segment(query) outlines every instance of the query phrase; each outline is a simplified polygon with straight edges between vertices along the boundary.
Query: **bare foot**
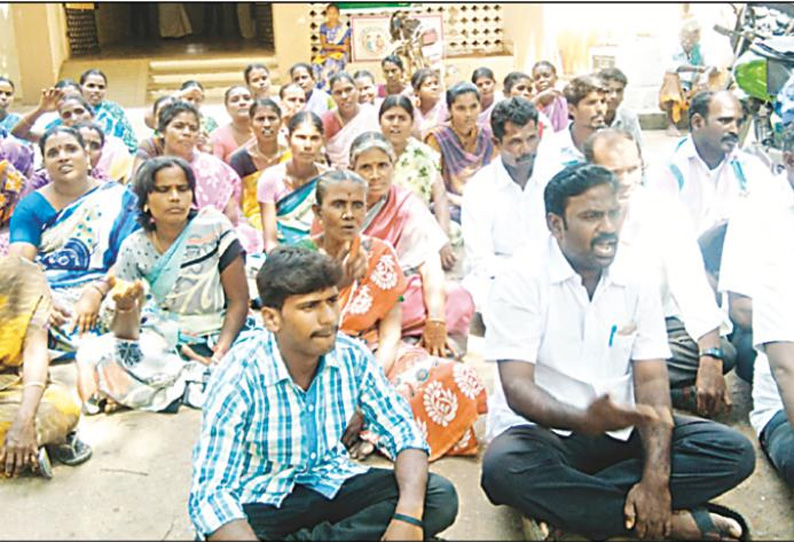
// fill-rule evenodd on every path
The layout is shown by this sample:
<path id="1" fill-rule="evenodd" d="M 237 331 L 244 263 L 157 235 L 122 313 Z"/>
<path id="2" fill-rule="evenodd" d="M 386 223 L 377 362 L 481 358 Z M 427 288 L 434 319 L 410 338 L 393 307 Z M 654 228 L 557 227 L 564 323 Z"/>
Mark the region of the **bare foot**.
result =
<path id="1" fill-rule="evenodd" d="M 674 511 L 672 518 L 672 531 L 671 538 L 679 540 L 738 540 L 742 533 L 741 525 L 734 520 L 714 513 L 709 513 L 710 518 L 718 532 L 702 533 L 696 523 L 690 511 L 686 510 Z"/>

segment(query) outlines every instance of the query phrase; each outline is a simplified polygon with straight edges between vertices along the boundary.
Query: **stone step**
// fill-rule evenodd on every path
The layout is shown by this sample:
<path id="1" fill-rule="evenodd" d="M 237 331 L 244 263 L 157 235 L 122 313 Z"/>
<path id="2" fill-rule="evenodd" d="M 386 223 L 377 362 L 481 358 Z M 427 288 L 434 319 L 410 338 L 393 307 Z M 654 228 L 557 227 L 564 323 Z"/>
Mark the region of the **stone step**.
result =
<path id="1" fill-rule="evenodd" d="M 221 71 L 232 71 L 237 70 L 240 74 L 249 63 L 264 63 L 271 71 L 278 66 L 278 60 L 269 53 L 263 52 L 262 56 L 240 56 L 181 59 L 153 60 L 149 62 L 149 73 L 179 73 L 194 72 L 199 73 Z"/>

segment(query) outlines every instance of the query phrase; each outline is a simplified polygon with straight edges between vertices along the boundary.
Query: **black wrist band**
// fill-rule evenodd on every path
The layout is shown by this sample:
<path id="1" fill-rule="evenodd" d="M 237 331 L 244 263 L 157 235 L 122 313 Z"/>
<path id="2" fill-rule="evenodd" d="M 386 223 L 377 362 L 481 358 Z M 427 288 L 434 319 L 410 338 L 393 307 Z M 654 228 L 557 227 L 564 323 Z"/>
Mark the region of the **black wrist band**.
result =
<path id="1" fill-rule="evenodd" d="M 397 513 L 393 513 L 393 519 L 405 522 L 418 527 L 424 529 L 424 526 L 422 521 L 413 517 L 403 514 Z"/>

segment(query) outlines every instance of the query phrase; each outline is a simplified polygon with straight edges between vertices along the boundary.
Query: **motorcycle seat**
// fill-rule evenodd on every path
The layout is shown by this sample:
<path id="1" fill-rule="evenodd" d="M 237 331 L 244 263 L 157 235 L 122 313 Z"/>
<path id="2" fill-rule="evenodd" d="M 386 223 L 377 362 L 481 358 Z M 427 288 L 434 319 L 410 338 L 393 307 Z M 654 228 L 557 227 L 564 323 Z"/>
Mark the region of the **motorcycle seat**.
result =
<path id="1" fill-rule="evenodd" d="M 794 63 L 794 36 L 781 36 L 767 39 L 751 45 L 750 49 L 755 53 L 763 57 L 781 61 Z"/>

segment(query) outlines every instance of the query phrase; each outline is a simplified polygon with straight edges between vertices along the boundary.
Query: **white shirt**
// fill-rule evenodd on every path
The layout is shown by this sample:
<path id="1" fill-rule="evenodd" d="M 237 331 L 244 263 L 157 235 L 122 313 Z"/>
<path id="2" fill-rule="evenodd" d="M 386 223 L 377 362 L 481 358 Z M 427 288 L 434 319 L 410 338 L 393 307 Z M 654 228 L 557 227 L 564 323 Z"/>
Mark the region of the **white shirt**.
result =
<path id="1" fill-rule="evenodd" d="M 567 128 L 543 136 L 549 149 L 541 162 L 543 169 L 548 177 L 544 182 L 547 182 L 557 173 L 567 166 L 585 162 L 586 160 L 584 155 L 576 146 L 573 140 L 571 130 L 572 124 L 570 121 Z"/>
<path id="2" fill-rule="evenodd" d="M 512 360 L 535 364 L 534 383 L 560 401 L 584 410 L 597 397 L 608 392 L 615 403 L 634 406 L 633 363 L 643 360 L 661 360 L 671 357 L 658 293 L 648 284 L 617 269 L 604 271 L 591 301 L 580 277 L 572 268 L 550 234 L 541 250 L 522 249 L 506 269 L 496 277 L 490 297 L 491 319 L 486 329 L 485 359 L 493 361 Z M 533 423 L 508 408 L 496 366 L 495 388 L 489 399 L 487 434 L 489 441 L 513 426 Z M 608 433 L 619 440 L 627 440 L 633 428 Z M 571 434 L 569 430 L 554 430 L 561 435 Z"/>
<path id="3" fill-rule="evenodd" d="M 761 247 L 756 255 L 759 261 L 754 273 L 753 298 L 753 341 L 758 353 L 755 363 L 752 395 L 754 407 L 749 416 L 752 426 L 759 434 L 775 414 L 784 407 L 780 394 L 764 350 L 764 344 L 771 342 L 794 342 L 794 191 L 789 188 L 788 194 L 766 208 L 766 214 L 759 229 Z"/>
<path id="4" fill-rule="evenodd" d="M 714 170 L 710 170 L 698 154 L 691 135 L 680 141 L 671 157 L 649 177 L 648 186 L 662 191 L 680 200 L 688 210 L 698 236 L 715 226 L 729 219 L 737 202 L 751 192 L 759 184 L 770 184 L 771 172 L 758 158 L 738 149 L 725 158 Z"/>
<path id="5" fill-rule="evenodd" d="M 702 257 L 693 229 L 686 211 L 678 201 L 640 186 L 632 193 L 627 214 L 619 238 L 619 247 L 613 267 L 628 266 L 649 279 L 658 289 L 665 317 L 676 317 L 682 320 L 688 334 L 695 340 L 721 325 L 725 318 L 716 301 L 714 293 L 709 283 Z"/>
<path id="6" fill-rule="evenodd" d="M 464 190 L 461 214 L 461 222 L 466 258 L 467 274 L 462 284 L 473 296 L 478 311 L 483 312 L 492 280 L 518 248 L 530 242 L 542 242 L 548 234 L 545 218 L 545 206 L 543 198 L 544 185 L 536 167 L 523 189 L 511 178 L 500 157 L 478 171 L 467 183 Z M 539 149 L 538 156 L 545 150 Z"/>

